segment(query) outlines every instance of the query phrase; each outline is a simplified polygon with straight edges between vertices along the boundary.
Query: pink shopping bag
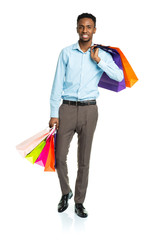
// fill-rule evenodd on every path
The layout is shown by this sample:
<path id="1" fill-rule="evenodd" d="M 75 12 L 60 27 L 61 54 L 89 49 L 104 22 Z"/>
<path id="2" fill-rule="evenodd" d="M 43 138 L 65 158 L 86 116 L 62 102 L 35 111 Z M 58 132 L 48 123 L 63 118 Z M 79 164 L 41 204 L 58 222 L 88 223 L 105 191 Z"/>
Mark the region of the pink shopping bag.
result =
<path id="1" fill-rule="evenodd" d="M 45 167 L 47 160 L 49 152 L 50 147 L 51 137 L 53 135 L 49 135 L 51 136 L 48 136 L 46 140 L 46 144 L 43 149 L 39 156 L 35 162 L 35 163 Z"/>
<path id="2" fill-rule="evenodd" d="M 47 128 L 43 130 L 31 137 L 21 143 L 16 146 L 16 148 L 20 154 L 21 154 L 23 158 L 24 157 L 29 153 L 42 141 L 49 135 L 51 130 L 50 128 Z"/>

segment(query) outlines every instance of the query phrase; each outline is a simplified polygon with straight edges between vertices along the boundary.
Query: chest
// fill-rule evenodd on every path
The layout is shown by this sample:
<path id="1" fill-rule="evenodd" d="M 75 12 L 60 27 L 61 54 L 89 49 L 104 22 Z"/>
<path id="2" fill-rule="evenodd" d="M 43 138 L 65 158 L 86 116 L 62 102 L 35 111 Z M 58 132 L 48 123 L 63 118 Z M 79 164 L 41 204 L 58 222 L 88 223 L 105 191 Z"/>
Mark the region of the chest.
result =
<path id="1" fill-rule="evenodd" d="M 83 70 L 88 71 L 96 69 L 97 65 L 91 58 L 90 52 L 89 51 L 85 53 L 79 52 L 80 51 L 76 51 L 74 52 L 69 54 L 67 65 L 67 68 L 70 70 L 74 71 Z"/>

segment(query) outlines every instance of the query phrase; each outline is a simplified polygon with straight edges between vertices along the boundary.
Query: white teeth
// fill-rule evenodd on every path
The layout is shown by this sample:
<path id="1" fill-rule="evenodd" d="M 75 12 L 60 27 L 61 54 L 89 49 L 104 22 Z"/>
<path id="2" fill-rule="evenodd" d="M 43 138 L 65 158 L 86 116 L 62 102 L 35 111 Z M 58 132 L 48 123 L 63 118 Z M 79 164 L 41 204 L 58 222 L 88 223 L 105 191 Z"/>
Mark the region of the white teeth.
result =
<path id="1" fill-rule="evenodd" d="M 83 35 L 84 38 L 89 36 L 87 35 Z"/>

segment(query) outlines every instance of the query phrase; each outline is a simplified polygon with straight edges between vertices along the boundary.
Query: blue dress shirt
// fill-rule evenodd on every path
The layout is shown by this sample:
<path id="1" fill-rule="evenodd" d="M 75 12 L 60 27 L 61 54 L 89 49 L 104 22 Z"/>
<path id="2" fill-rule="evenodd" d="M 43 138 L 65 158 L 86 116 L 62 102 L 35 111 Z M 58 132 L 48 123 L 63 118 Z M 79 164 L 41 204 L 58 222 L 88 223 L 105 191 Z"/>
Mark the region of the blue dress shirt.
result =
<path id="1" fill-rule="evenodd" d="M 81 50 L 78 41 L 77 43 L 64 48 L 60 53 L 57 65 L 53 84 L 50 99 L 50 117 L 59 118 L 58 112 L 60 104 L 61 98 L 65 100 L 76 101 L 82 101 L 95 99 L 99 96 L 98 85 L 100 79 L 104 71 L 111 78 L 117 81 L 122 81 L 123 77 L 123 72 L 114 62 L 110 54 L 100 49 L 98 55 L 101 59 L 98 64 L 91 58 L 90 47 L 85 53 Z"/>

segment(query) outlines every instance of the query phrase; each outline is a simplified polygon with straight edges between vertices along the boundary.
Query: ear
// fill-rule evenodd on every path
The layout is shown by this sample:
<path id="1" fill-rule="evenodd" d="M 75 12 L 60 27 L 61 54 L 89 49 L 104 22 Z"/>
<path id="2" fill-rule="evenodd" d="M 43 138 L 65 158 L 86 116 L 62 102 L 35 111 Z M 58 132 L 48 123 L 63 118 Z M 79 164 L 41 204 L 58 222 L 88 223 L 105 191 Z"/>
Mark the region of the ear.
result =
<path id="1" fill-rule="evenodd" d="M 78 25 L 76 28 L 78 34 Z"/>
<path id="2" fill-rule="evenodd" d="M 95 28 L 97 27 L 94 27 L 93 34 L 95 34 L 97 29 Z"/>

